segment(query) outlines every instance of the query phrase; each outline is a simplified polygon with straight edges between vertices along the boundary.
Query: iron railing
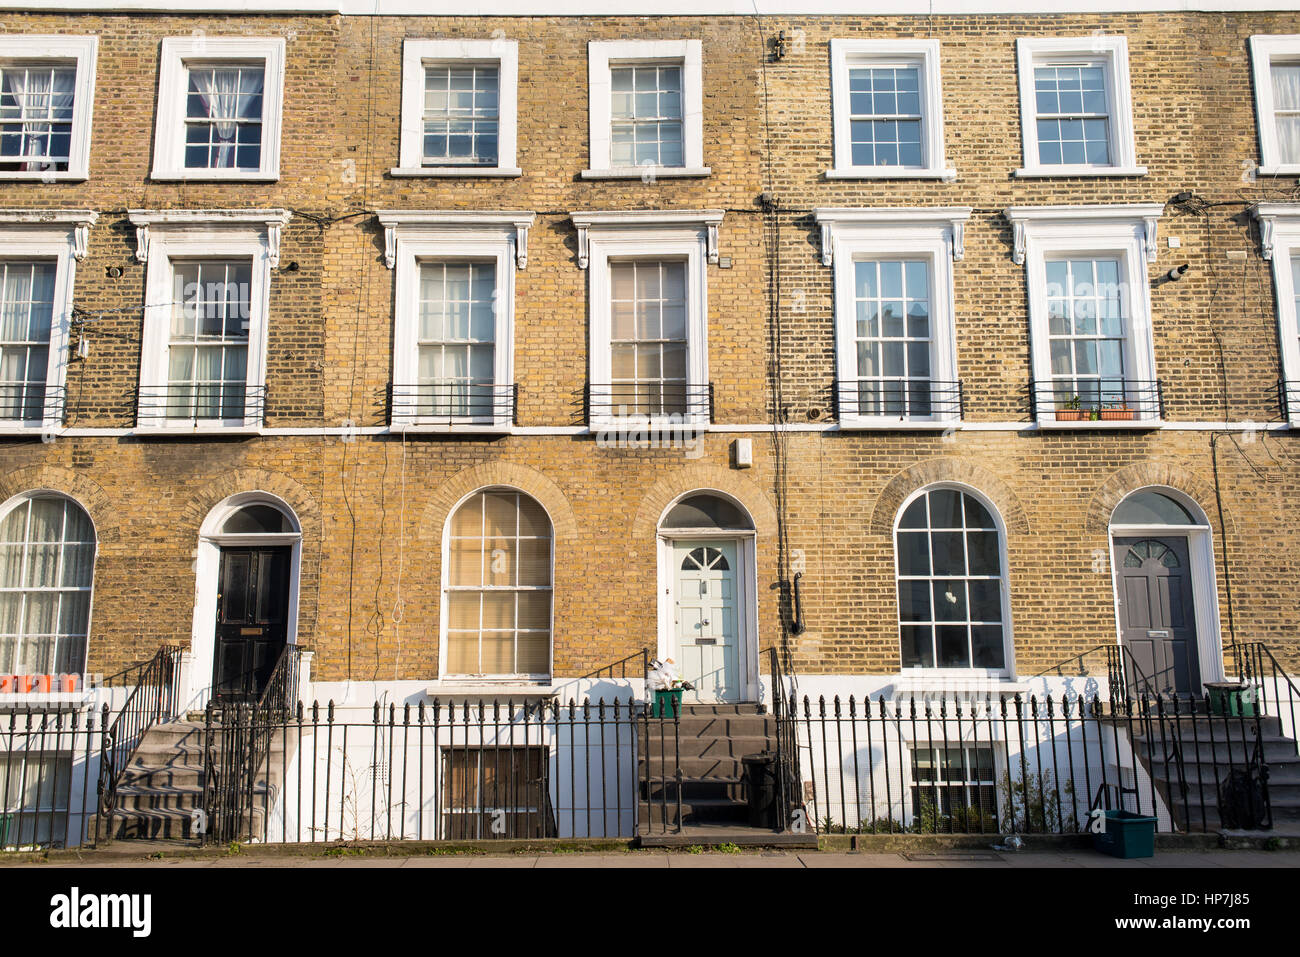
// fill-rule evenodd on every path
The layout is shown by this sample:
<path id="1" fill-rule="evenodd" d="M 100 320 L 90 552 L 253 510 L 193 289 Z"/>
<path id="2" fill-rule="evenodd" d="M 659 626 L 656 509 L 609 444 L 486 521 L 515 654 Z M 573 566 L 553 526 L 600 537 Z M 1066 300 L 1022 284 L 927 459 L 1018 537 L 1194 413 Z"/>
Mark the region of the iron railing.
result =
<path id="1" fill-rule="evenodd" d="M 47 386 L 43 381 L 34 383 L 0 383 L 0 422 L 21 422 L 31 425 L 38 425 L 48 420 L 62 422 L 64 417 L 66 388 Z"/>
<path id="2" fill-rule="evenodd" d="M 647 677 L 650 669 L 650 653 L 648 647 L 642 649 L 581 676 L 579 680 L 600 679 L 616 679 L 643 678 Z"/>
<path id="3" fill-rule="evenodd" d="M 837 418 L 865 417 L 891 418 L 901 420 L 959 420 L 964 417 L 964 396 L 961 382 L 912 378 L 863 377 L 853 380 L 835 382 L 834 403 Z"/>
<path id="4" fill-rule="evenodd" d="M 265 415 L 266 387 L 237 381 L 140 387 L 137 391 L 137 419 L 140 425 L 156 427 L 210 424 L 261 422 Z"/>
<path id="5" fill-rule="evenodd" d="M 133 689 L 116 715 L 110 722 L 110 705 L 104 703 L 101 726 L 105 729 L 102 741 L 98 780 L 98 815 L 96 823 L 96 844 L 102 835 L 111 841 L 118 791 L 125 768 L 145 735 L 154 725 L 176 716 L 181 697 L 179 660 L 180 647 L 164 644 L 149 662 L 139 668 Z M 107 831 L 101 832 L 101 825 L 107 825 Z"/>
<path id="6" fill-rule="evenodd" d="M 714 413 L 714 384 L 662 383 L 625 383 L 588 384 L 585 390 L 585 416 L 588 421 L 600 421 L 629 419 L 656 422 L 671 422 L 687 424 L 712 422 Z"/>
<path id="7" fill-rule="evenodd" d="M 473 425 L 478 424 L 516 424 L 518 384 L 497 384 L 493 382 L 470 382 L 461 384 L 445 384 L 431 383 L 390 385 L 390 420 L 392 424 Z"/>
<path id="8" fill-rule="evenodd" d="M 796 810 L 802 809 L 800 757 L 796 741 L 794 715 L 790 708 L 790 690 L 781 664 L 778 648 L 772 647 L 766 650 L 772 691 L 772 710 L 775 727 L 776 759 L 776 793 L 777 831 L 786 830 L 793 826 Z"/>
<path id="9" fill-rule="evenodd" d="M 1297 755 L 1300 756 L 1300 728 L 1297 724 L 1297 712 L 1300 707 L 1300 690 L 1267 646 L 1261 642 L 1234 642 L 1229 645 L 1226 657 L 1232 661 L 1237 675 L 1245 686 L 1242 693 L 1244 706 L 1280 721 L 1283 734 L 1297 741 Z"/>
<path id="10" fill-rule="evenodd" d="M 1079 422 L 1155 421 L 1164 418 L 1164 405 L 1161 381 L 1106 377 L 1063 377 L 1048 379 L 1031 379 L 1029 389 L 1031 414 L 1035 419 L 1058 422 Z"/>
<path id="11" fill-rule="evenodd" d="M 1292 745 L 1278 737 L 1276 724 L 1254 717 L 1215 714 L 1209 698 L 1142 696 L 1111 712 L 1098 699 L 991 697 L 968 699 L 947 695 L 936 698 L 826 700 L 790 702 L 803 752 L 812 817 L 821 832 L 894 833 L 1080 833 L 1087 830 L 1090 812 L 1099 805 L 1155 816 L 1158 830 L 1215 831 L 1226 818 L 1241 822 L 1241 782 L 1255 768 L 1253 827 L 1271 827 L 1267 785 L 1267 762 Z"/>
<path id="12" fill-rule="evenodd" d="M 52 711 L 13 710 L 0 720 L 0 838 L 0 850 L 78 846 L 88 841 L 91 818 L 99 820 L 97 768 L 107 736 L 95 713 L 69 707 Z"/>
<path id="13" fill-rule="evenodd" d="M 210 702 L 205 710 L 203 759 L 204 767 L 203 804 L 207 820 L 206 839 L 221 842 L 236 840 L 246 831 L 249 839 L 253 840 L 258 797 L 270 798 L 270 783 L 264 770 L 279 725 L 287 719 L 298 700 L 301 648 L 287 645 L 282 651 L 259 696 L 252 701 Z"/>
<path id="14" fill-rule="evenodd" d="M 1277 384 L 1279 408 L 1283 418 L 1291 418 L 1300 415 L 1300 380 L 1289 380 L 1281 377 Z"/>

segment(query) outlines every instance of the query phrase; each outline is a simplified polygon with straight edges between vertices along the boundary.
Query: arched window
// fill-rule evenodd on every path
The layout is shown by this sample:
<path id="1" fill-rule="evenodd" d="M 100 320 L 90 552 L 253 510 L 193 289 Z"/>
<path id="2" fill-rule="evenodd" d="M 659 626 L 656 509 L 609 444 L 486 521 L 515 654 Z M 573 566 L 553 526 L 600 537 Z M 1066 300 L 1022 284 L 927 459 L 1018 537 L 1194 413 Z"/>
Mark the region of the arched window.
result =
<path id="1" fill-rule="evenodd" d="M 35 494 L 19 500 L 0 521 L 0 673 L 33 674 L 84 674 L 96 542 L 94 529 L 86 512 L 72 500 L 54 494 Z"/>
<path id="2" fill-rule="evenodd" d="M 445 673 L 452 675 L 510 675 L 549 677 L 551 659 L 552 583 L 552 525 L 545 511 L 533 498 L 511 489 L 490 489 L 473 494 L 450 517 L 444 585 Z"/>
<path id="3" fill-rule="evenodd" d="M 1000 528 L 990 510 L 971 494 L 956 488 L 930 488 L 915 497 L 902 513 L 895 532 L 902 667 L 1005 669 L 1006 607 L 1005 548 Z"/>
<path id="4" fill-rule="evenodd" d="M 661 529 L 707 529 L 751 531 L 754 527 L 752 520 L 742 509 L 733 503 L 716 495 L 704 493 L 689 496 L 681 500 L 668 511 L 661 523 Z"/>

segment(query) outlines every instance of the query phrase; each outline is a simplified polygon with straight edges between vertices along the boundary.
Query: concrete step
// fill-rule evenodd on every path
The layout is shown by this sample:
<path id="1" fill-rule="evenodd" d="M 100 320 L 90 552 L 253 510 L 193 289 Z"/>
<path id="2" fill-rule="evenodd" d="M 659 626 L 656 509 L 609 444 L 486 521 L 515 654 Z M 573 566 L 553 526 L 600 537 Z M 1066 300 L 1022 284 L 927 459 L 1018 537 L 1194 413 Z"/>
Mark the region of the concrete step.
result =
<path id="1" fill-rule="evenodd" d="M 739 756 L 705 756 L 683 757 L 678 761 L 674 761 L 671 752 L 667 756 L 653 755 L 648 758 L 642 757 L 639 761 L 640 774 L 655 777 L 673 777 L 679 766 L 684 776 L 696 778 L 741 778 L 745 770 Z"/>
<path id="2" fill-rule="evenodd" d="M 120 780 L 120 785 L 152 786 L 199 785 L 203 782 L 204 770 L 203 766 L 181 763 L 170 763 L 158 765 L 136 764 L 129 765 L 123 770 Z"/>
<path id="3" fill-rule="evenodd" d="M 198 785 L 150 786 L 124 785 L 117 789 L 117 808 L 122 811 L 146 811 L 172 809 L 188 811 L 203 805 L 203 787 Z"/>
<path id="4" fill-rule="evenodd" d="M 750 737 L 775 735 L 776 729 L 774 720 L 768 716 L 750 715 L 731 716 L 721 715 L 711 715 L 682 719 L 677 725 L 677 736 L 701 736 L 710 737 L 743 736 Z M 664 729 L 664 737 L 672 737 L 673 727 L 670 722 Z M 659 736 L 655 725 L 650 725 L 651 736 Z"/>
<path id="5" fill-rule="evenodd" d="M 744 737 L 718 738 L 686 737 L 674 741 L 670 739 L 665 741 L 651 740 L 638 751 L 643 758 L 666 758 L 671 760 L 677 757 L 733 757 L 737 758 L 771 749 L 775 743 L 764 737 Z"/>
<path id="6" fill-rule="evenodd" d="M 725 845 L 734 845 L 740 847 L 767 847 L 789 849 L 817 849 L 817 835 L 811 831 L 800 834 L 789 832 L 776 832 L 766 829 L 712 825 L 686 825 L 679 832 L 672 830 L 665 832 L 652 830 L 645 826 L 636 841 L 640 847 L 701 847 Z"/>
<path id="7" fill-rule="evenodd" d="M 1244 745 L 1238 739 L 1232 742 L 1203 740 L 1197 742 L 1183 739 L 1179 746 L 1184 761 L 1210 765 L 1217 764 L 1226 768 L 1229 763 L 1229 755 L 1234 766 L 1242 766 L 1249 754 L 1253 753 L 1255 741 L 1251 740 Z M 1264 757 L 1269 764 L 1291 762 L 1297 757 L 1296 744 L 1292 739 L 1277 737 L 1265 737 L 1262 742 Z M 1135 737 L 1134 746 L 1140 756 L 1154 758 L 1155 764 L 1163 764 L 1166 751 L 1174 752 L 1174 745 L 1168 742 L 1149 741 L 1141 737 Z"/>
<path id="8" fill-rule="evenodd" d="M 685 716 L 734 714 L 739 715 L 752 715 L 761 713 L 761 706 L 755 703 L 741 704 L 720 704 L 684 703 L 682 707 L 682 714 Z"/>

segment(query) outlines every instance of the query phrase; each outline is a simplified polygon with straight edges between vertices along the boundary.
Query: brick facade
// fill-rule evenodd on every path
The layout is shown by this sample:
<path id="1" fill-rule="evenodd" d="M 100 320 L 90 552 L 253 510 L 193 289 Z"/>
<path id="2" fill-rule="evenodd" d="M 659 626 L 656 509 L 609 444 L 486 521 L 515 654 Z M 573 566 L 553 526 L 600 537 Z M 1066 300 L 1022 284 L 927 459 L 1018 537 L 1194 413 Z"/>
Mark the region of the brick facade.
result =
<path id="1" fill-rule="evenodd" d="M 51 442 L 0 438 L 0 500 L 31 488 L 66 492 L 89 510 L 99 533 L 89 670 L 114 672 L 166 640 L 190 640 L 198 528 L 211 507 L 237 491 L 267 490 L 293 506 L 303 527 L 299 641 L 316 649 L 315 674 L 324 679 L 424 679 L 437 677 L 442 528 L 454 503 L 484 485 L 511 484 L 542 502 L 555 522 L 555 675 L 576 676 L 656 642 L 656 521 L 675 496 L 700 487 L 733 494 L 754 516 L 758 536 L 759 648 L 783 640 L 790 549 L 804 552 L 803 609 L 808 630 L 790 642 L 799 673 L 892 674 L 899 668 L 892 526 L 899 503 L 932 480 L 968 483 L 996 504 L 1007 527 L 1016 670 L 1026 676 L 1116 636 L 1107 552 L 1107 516 L 1125 494 L 1150 483 L 1176 487 L 1200 504 L 1213 525 L 1223 639 L 1263 640 L 1292 667 L 1300 665 L 1297 447 L 1292 433 L 1248 428 L 1277 420 L 1278 313 L 1250 202 L 1300 200 L 1295 177 L 1260 182 L 1248 175 L 1258 159 L 1247 37 L 1300 32 L 1295 14 L 1169 14 L 828 18 L 481 18 L 318 16 L 1 15 L 0 32 L 94 34 L 101 37 L 89 181 L 78 183 L 0 182 L 0 208 L 91 208 L 101 213 L 74 288 L 90 355 L 69 367 L 66 426 L 77 431 Z M 1188 278 L 1152 287 L 1154 350 L 1172 429 L 1134 432 L 1038 432 L 1028 427 L 1029 334 L 1024 267 L 1013 263 L 1007 205 L 1163 202 L 1186 190 L 1216 205 L 1199 215 L 1166 208 L 1151 278 L 1188 261 Z M 270 291 L 266 435 L 211 439 L 143 439 L 130 435 L 139 370 L 144 276 L 125 209 L 283 207 L 293 212 Z M 719 251 L 732 265 L 708 267 L 709 368 L 718 427 L 694 460 L 678 449 L 602 449 L 581 427 L 588 347 L 586 288 L 571 210 L 725 209 Z M 385 266 L 376 209 L 535 210 L 526 269 L 516 272 L 515 362 L 519 427 L 557 432 L 480 438 L 386 434 L 395 274 Z M 829 431 L 834 350 L 830 269 L 823 267 L 814 207 L 973 206 L 955 276 L 956 350 L 968 421 L 992 427 L 953 433 Z M 194 32 L 288 38 L 280 181 L 273 183 L 161 183 L 150 180 L 160 40 Z M 400 179 L 387 174 L 397 164 L 403 37 L 491 37 L 519 41 L 519 178 Z M 586 44 L 590 39 L 702 39 L 706 178 L 587 182 Z M 832 151 L 828 39 L 927 35 L 941 40 L 946 149 L 956 180 L 827 181 Z M 1020 36 L 1086 36 L 1098 31 L 1128 37 L 1139 177 L 1015 179 L 1022 158 L 1014 40 Z M 730 467 L 734 439 L 753 440 L 753 468 Z M 767 39 L 782 31 L 793 40 L 785 58 L 769 62 Z M 756 199 L 769 189 L 779 210 L 765 214 Z M 1193 424 L 1237 422 L 1227 434 Z"/>

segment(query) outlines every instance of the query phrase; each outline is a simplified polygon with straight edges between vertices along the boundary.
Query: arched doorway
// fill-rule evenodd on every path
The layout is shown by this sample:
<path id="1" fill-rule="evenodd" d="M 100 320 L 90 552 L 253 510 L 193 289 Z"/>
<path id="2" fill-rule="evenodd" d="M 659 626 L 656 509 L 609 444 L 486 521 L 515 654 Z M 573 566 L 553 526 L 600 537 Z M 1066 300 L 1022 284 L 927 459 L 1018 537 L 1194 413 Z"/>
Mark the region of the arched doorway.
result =
<path id="1" fill-rule="evenodd" d="M 201 529 L 196 567 L 196 603 L 191 645 L 192 661 L 191 692 L 197 707 L 211 697 L 223 700 L 250 700 L 260 695 L 285 646 L 296 644 L 298 594 L 301 554 L 301 527 L 290 506 L 268 493 L 252 492 L 233 496 L 211 510 Z"/>
<path id="2" fill-rule="evenodd" d="M 757 700 L 757 620 L 754 522 L 743 506 L 718 492 L 692 492 L 670 504 L 659 523 L 659 658 L 673 660 L 682 676 L 695 686 L 683 696 L 687 702 L 745 702 Z"/>
<path id="3" fill-rule="evenodd" d="M 1110 525 L 1118 639 L 1146 681 L 1130 679 L 1130 691 L 1169 694 L 1200 695 L 1205 682 L 1223 679 L 1223 671 L 1211 530 L 1202 509 L 1187 497 L 1169 488 L 1146 488 L 1131 493 L 1115 508 Z"/>

